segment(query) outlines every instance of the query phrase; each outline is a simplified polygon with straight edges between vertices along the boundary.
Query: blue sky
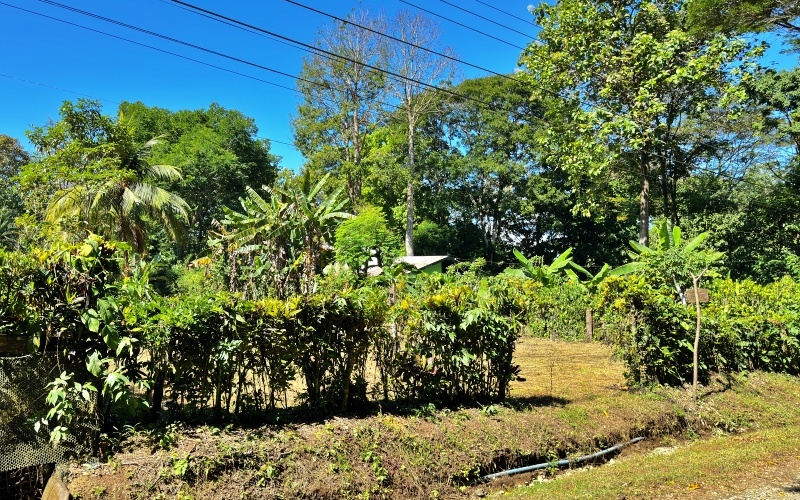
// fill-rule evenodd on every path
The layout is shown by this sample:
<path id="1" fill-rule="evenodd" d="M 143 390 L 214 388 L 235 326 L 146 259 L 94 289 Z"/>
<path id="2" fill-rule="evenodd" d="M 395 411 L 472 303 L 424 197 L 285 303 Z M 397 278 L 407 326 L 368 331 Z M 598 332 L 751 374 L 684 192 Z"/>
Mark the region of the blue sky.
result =
<path id="1" fill-rule="evenodd" d="M 0 0 L 0 98 L 0 133 L 19 138 L 26 145 L 24 133 L 32 125 L 45 125 L 49 119 L 57 119 L 60 102 L 86 97 L 102 100 L 106 114 L 115 114 L 118 102 L 139 100 L 148 105 L 174 110 L 204 108 L 214 101 L 256 119 L 260 136 L 273 140 L 272 151 L 283 158 L 282 167 L 297 169 L 304 160 L 291 144 L 290 115 L 295 112 L 299 96 L 294 92 L 51 19 L 60 19 L 294 89 L 295 80 L 81 14 L 38 0 Z M 299 74 L 305 51 L 198 16 L 165 0 L 116 0 L 110 1 L 58 0 L 60 3 L 294 75 Z M 512 16 L 528 19 L 527 2 L 510 0 L 408 0 L 410 3 L 521 47 L 536 37 L 536 26 Z M 191 0 L 188 2 L 305 43 L 313 43 L 316 31 L 332 19 L 280 0 L 223 2 Z M 453 48 L 460 59 L 499 72 L 513 72 L 520 49 L 429 14 L 441 27 L 444 43 Z M 298 0 L 309 6 L 344 18 L 353 9 L 365 8 L 391 17 L 397 10 L 417 11 L 415 7 L 397 0 L 328 1 Z M 461 65 L 461 75 L 466 78 L 483 76 L 487 73 Z M 467 13 L 466 9 L 508 27 L 506 28 Z M 8 4 L 51 17 L 49 18 L 12 8 Z"/>

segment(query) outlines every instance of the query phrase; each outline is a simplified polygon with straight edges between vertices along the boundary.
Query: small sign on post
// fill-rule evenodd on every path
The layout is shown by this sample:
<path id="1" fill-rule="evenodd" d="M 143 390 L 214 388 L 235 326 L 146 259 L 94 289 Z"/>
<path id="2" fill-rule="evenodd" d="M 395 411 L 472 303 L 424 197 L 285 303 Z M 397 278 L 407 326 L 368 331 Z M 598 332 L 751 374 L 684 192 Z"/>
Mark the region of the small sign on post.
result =
<path id="1" fill-rule="evenodd" d="M 692 304 L 697 303 L 695 302 L 705 303 L 709 302 L 709 289 L 699 288 L 698 287 L 696 295 L 694 288 L 689 288 L 686 293 L 686 297 L 687 303 Z"/>

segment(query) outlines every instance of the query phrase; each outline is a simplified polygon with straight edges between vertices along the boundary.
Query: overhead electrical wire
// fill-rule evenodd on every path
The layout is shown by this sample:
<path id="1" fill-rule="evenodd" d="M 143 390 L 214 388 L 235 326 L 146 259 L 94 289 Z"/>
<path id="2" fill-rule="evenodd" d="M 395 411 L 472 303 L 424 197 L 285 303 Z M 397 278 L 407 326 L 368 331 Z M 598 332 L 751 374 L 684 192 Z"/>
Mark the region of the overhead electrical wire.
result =
<path id="1" fill-rule="evenodd" d="M 86 11 L 50 0 L 39 0 L 40 2 L 77 13 L 143 33 L 176 43 L 205 52 L 261 69 L 280 75 L 314 84 L 311 80 L 307 80 L 289 73 L 249 61 L 188 42 L 148 30 L 119 21 Z"/>
<path id="2" fill-rule="evenodd" d="M 294 92 L 300 92 L 293 88 L 282 85 L 266 80 L 229 69 L 160 48 L 106 32 L 85 26 L 62 19 L 13 5 L 0 1 L 0 5 L 12 8 L 52 20 L 117 39 L 123 41 L 137 45 L 170 55 L 240 76 L 254 80 Z"/>
<path id="3" fill-rule="evenodd" d="M 167 3 L 179 4 L 190 8 L 190 12 L 204 13 L 210 18 L 227 25 L 233 23 L 248 28 L 248 33 L 252 30 L 271 35 L 293 42 L 311 52 L 335 58 L 364 66 L 404 81 L 409 81 L 430 89 L 445 93 L 458 98 L 475 102 L 490 110 L 499 111 L 496 107 L 482 100 L 431 84 L 426 83 L 400 74 L 343 56 L 331 52 L 261 28 L 191 4 L 181 0 L 161 0 Z M 382 33 L 309 7 L 291 0 L 286 1 L 361 28 L 382 36 L 394 38 Z M 477 68 L 508 79 L 523 83 L 518 79 L 479 67 Z M 558 93 L 539 87 L 543 92 L 560 98 Z M 457 62 L 472 66 L 471 64 L 456 58 Z M 51 3 L 51 0 L 38 0 L 44 2 Z M 581 100 L 577 102 L 584 104 Z M 415 45 L 420 48 L 425 48 Z"/>
<path id="4" fill-rule="evenodd" d="M 538 26 L 535 22 L 520 17 L 508 12 L 488 3 L 481 0 L 474 0 L 477 2 L 488 7 L 512 17 L 522 21 L 528 23 Z"/>
<path id="5" fill-rule="evenodd" d="M 123 37 L 85 26 L 62 19 L 13 5 L 0 1 L 0 5 L 12 8 L 89 31 L 143 47 L 163 53 L 239 76 L 297 93 L 301 93 L 299 90 L 250 75 L 170 51 Z M 90 95 L 64 89 L 37 82 L 26 80 L 8 75 L 0 74 L 0 76 L 42 86 L 49 87 L 59 90 L 85 96 L 94 99 L 120 104 L 119 102 L 107 99 L 96 98 Z M 293 144 L 275 139 L 265 138 L 273 142 L 290 146 L 294 146 Z"/>
<path id="6" fill-rule="evenodd" d="M 401 39 L 389 34 L 381 32 L 354 22 L 317 9 L 293 0 L 284 0 L 287 2 L 300 7 L 320 14 L 331 18 L 337 21 L 342 22 L 400 43 L 404 44 L 467 66 L 484 71 L 494 75 L 518 82 L 522 82 L 520 80 L 508 75 L 497 72 L 465 61 L 438 51 L 433 50 L 417 44 Z"/>
<path id="7" fill-rule="evenodd" d="M 6 74 L 0 73 L 0 77 L 6 78 L 19 81 L 25 83 L 44 87 L 60 91 L 74 94 L 92 99 L 92 100 L 109 102 L 116 104 L 121 104 L 120 102 L 109 99 L 95 97 L 91 95 L 84 93 L 67 89 L 62 88 L 51 85 Z"/>
<path id="8" fill-rule="evenodd" d="M 398 73 L 363 62 L 329 51 L 314 46 L 264 29 L 253 25 L 195 5 L 189 3 L 181 0 L 170 0 L 171 2 L 183 5 L 195 10 L 208 14 L 214 17 L 238 24 L 297 44 L 316 52 L 320 52 L 344 61 L 359 65 L 402 80 L 414 83 L 423 87 L 441 92 L 458 98 L 470 100 L 483 105 L 491 109 L 491 105 L 479 99 L 463 95 L 448 89 L 399 74 Z"/>
<path id="9" fill-rule="evenodd" d="M 479 18 L 501 27 L 518 34 L 528 37 L 530 37 L 530 35 L 510 27 L 477 13 L 459 6 L 446 0 L 440 0 L 441 2 L 451 6 L 457 9 Z"/>
<path id="10" fill-rule="evenodd" d="M 60 7 L 116 24 L 177 43 L 252 66 L 316 85 L 325 87 L 324 85 L 305 79 L 236 57 L 225 54 L 193 44 L 110 19 L 67 6 L 48 0 L 38 0 L 44 3 Z M 189 57 L 98 30 L 16 6 L 0 1 L 0 5 L 6 6 L 87 30 L 158 51 L 207 66 L 295 92 L 300 92 L 293 88 L 284 86 L 265 80 Z M 722 176 L 727 176 L 732 180 L 747 183 L 745 180 L 719 171 L 713 172 L 706 172 Z M 672 159 L 675 163 L 682 164 L 696 170 L 704 171 L 697 166 L 677 160 Z M 446 92 L 462 99 L 476 100 L 463 95 L 453 92 Z M 291 144 L 276 140 L 275 142 L 287 145 Z M 500 111 L 493 107 L 488 107 L 492 111 Z M 177 3 L 186 3 L 176 0 L 170 0 Z M 386 116 L 382 113 L 377 112 L 376 114 Z"/>
<path id="11" fill-rule="evenodd" d="M 40 2 L 62 8 L 107 22 L 186 46 L 251 66 L 268 71 L 326 89 L 336 89 L 328 84 L 324 84 L 243 59 L 174 38 L 118 21 L 49 0 L 39 0 Z M 0 4 L 8 6 L 75 26 L 149 48 L 231 73 L 259 81 L 294 92 L 302 94 L 302 92 L 294 88 L 278 84 L 219 66 L 154 47 L 148 45 L 74 23 L 11 5 L 0 1 Z M 399 109 L 399 106 L 390 103 L 378 102 L 376 103 Z"/>
<path id="12" fill-rule="evenodd" d="M 210 20 L 215 21 L 248 33 L 258 35 L 280 44 L 296 49 L 303 52 L 310 52 L 308 49 L 297 44 L 288 42 L 278 38 L 249 28 L 216 18 L 210 15 L 192 9 L 182 5 L 177 5 L 168 0 L 159 0 L 160 2 Z"/>
<path id="13" fill-rule="evenodd" d="M 447 21 L 463 27 L 472 31 L 493 39 L 510 46 L 517 48 L 521 50 L 525 50 L 525 47 L 520 46 L 502 39 L 481 31 L 459 22 L 436 13 L 404 0 L 399 0 L 400 2 Z"/>

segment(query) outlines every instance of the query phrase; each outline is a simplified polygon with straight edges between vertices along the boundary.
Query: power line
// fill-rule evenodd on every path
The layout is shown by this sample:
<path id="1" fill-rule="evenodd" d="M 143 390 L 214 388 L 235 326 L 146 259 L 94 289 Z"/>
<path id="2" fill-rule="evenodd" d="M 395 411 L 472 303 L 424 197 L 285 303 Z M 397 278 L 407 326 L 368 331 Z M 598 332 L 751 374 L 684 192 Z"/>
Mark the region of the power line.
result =
<path id="1" fill-rule="evenodd" d="M 464 65 L 472 67 L 489 73 L 498 76 L 518 82 L 522 81 L 505 74 L 499 73 L 489 69 L 470 63 L 449 55 L 425 47 L 370 28 L 340 17 L 322 11 L 300 3 L 293 0 L 285 0 L 287 2 L 331 18 L 337 21 L 351 25 L 378 35 L 410 46 Z"/>
<path id="2" fill-rule="evenodd" d="M 457 9 L 467 13 L 501 27 L 524 36 L 527 37 L 531 37 L 531 35 L 517 30 L 474 12 L 459 6 L 446 0 L 440 0 L 441 2 L 451 6 Z"/>
<path id="3" fill-rule="evenodd" d="M 164 53 L 231 73 L 275 86 L 298 93 L 302 94 L 302 92 L 294 88 L 288 87 L 232 70 L 165 50 L 119 36 L 54 17 L 5 3 L 0 0 L 0 4 L 76 27 L 124 41 L 155 50 Z M 154 36 L 160 36 L 162 35 L 111 20 L 107 22 L 113 22 L 120 25 L 145 32 Z M 206 50 L 216 54 L 259 67 L 261 66 L 234 57 L 208 50 Z M 380 116 L 386 119 L 390 116 L 383 112 L 376 111 L 376 115 Z M 325 88 L 331 87 L 324 85 L 309 80 L 309 83 Z M 399 109 L 399 106 L 387 103 L 377 102 L 381 104 Z M 275 140 L 275 142 L 291 146 L 295 146 L 286 142 Z M 177 43 L 186 43 L 179 40 L 164 37 Z M 100 19 L 105 20 L 102 16 L 98 16 L 88 13 L 86 14 Z M 200 50 L 205 50 L 203 47 L 186 44 Z M 335 103 L 335 102 L 323 97 L 322 100 L 328 102 Z M 299 79 L 301 78 L 291 76 L 292 78 Z"/>
<path id="4" fill-rule="evenodd" d="M 128 24 L 73 7 L 49 0 L 39 0 L 40 2 L 54 6 L 90 17 L 130 29 L 176 43 L 212 54 L 251 66 L 294 79 L 302 80 L 313 84 L 314 82 L 296 76 L 286 72 L 255 63 L 194 44 Z"/>
<path id="5" fill-rule="evenodd" d="M 462 95 L 447 89 L 399 74 L 379 67 L 328 51 L 270 31 L 197 6 L 180 0 L 170 0 L 174 3 L 180 4 L 215 17 L 221 19 L 241 25 L 257 31 L 271 35 L 297 44 L 316 52 L 320 52 L 344 61 L 359 65 L 402 80 L 407 82 L 411 82 L 426 88 L 444 93 L 456 97 L 473 101 L 492 109 L 491 105 L 478 99 Z"/>
<path id="6" fill-rule="evenodd" d="M 521 50 L 525 50 L 525 48 L 481 31 L 459 22 L 436 13 L 418 6 L 409 2 L 405 0 L 399 0 L 400 2 L 423 11 L 436 17 L 443 19 L 447 21 L 488 37 L 510 46 L 517 48 Z"/>
<path id="7" fill-rule="evenodd" d="M 288 42 L 264 33 L 261 33 L 252 29 L 219 19 L 205 13 L 196 11 L 181 5 L 175 5 L 169 0 L 158 0 L 167 5 L 178 8 L 204 18 L 215 21 L 248 33 L 258 35 L 280 44 L 305 52 L 309 52 L 309 50 L 296 44 Z"/>
<path id="8" fill-rule="evenodd" d="M 477 2 L 488 7 L 505 14 L 509 16 L 522 21 L 528 23 L 536 25 L 533 21 L 525 19 L 498 8 L 488 3 L 481 0 L 474 0 Z"/>
<path id="9" fill-rule="evenodd" d="M 0 5 L 2 5 L 52 20 L 117 39 L 123 41 L 137 45 L 200 64 L 254 80 L 294 92 L 300 92 L 293 88 L 285 86 L 266 80 L 242 73 L 186 56 L 123 37 L 99 30 L 51 16 L 16 6 L 0 1 Z"/>
<path id="10" fill-rule="evenodd" d="M 84 15 L 140 32 L 209 53 L 238 62 L 275 73 L 319 87 L 326 89 L 334 88 L 328 84 L 324 84 L 310 80 L 246 60 L 164 35 L 118 21 L 85 11 L 48 0 L 38 0 L 41 2 L 69 10 Z M 269 84 L 281 88 L 302 94 L 299 90 L 290 87 L 284 86 L 221 67 L 164 50 L 86 27 L 17 7 L 12 7 L 56 20 L 92 31 L 143 46 L 225 71 Z M 399 109 L 399 106 L 390 103 L 378 102 L 376 103 Z M 333 102 L 324 97 L 323 100 Z M 8 5 L 1 1 L 0 4 Z"/>
<path id="11" fill-rule="evenodd" d="M 108 102 L 116 104 L 122 104 L 118 101 L 110 100 L 111 99 L 98 98 L 84 93 L 62 88 L 39 82 L 25 79 L 17 77 L 10 75 L 0 73 L 0 77 L 4 77 L 10 79 L 16 80 L 24 83 L 46 87 L 52 89 L 70 93 L 89 98 L 95 100 Z"/>
<path id="12" fill-rule="evenodd" d="M 209 67 L 230 73 L 293 92 L 300 93 L 297 89 L 279 84 L 243 73 L 166 50 L 92 28 L 51 16 L 12 5 L 0 1 L 0 5 L 20 10 L 32 14 L 106 36 L 147 48 Z M 39 85 L 80 95 L 97 100 L 120 104 L 120 102 L 107 99 L 97 98 L 87 94 L 52 86 L 42 83 L 23 79 L 9 75 L 4 74 L 0 74 L 0 76 L 21 81 L 26 83 Z M 264 138 L 272 142 L 278 143 L 294 147 L 291 143 L 274 139 Z"/>

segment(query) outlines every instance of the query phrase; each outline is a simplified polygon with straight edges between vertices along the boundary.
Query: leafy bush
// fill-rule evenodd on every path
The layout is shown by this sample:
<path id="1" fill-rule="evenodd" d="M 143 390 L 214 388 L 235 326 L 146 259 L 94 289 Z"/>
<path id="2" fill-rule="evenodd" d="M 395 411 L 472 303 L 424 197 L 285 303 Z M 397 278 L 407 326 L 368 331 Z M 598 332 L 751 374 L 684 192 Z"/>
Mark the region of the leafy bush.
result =
<path id="1" fill-rule="evenodd" d="M 544 286 L 541 282 L 533 280 L 517 280 L 515 292 L 520 294 L 524 304 L 525 313 L 522 318 L 524 322 L 526 334 L 536 337 L 566 340 L 571 341 L 585 339 L 586 309 L 589 305 L 589 295 L 584 287 L 574 281 L 561 281 L 549 286 Z"/>
<path id="2" fill-rule="evenodd" d="M 713 370 L 721 372 L 736 372 L 754 370 L 800 373 L 800 285 L 788 277 L 767 285 L 760 285 L 748 280 L 740 282 L 724 279 L 714 280 L 709 287 L 710 302 L 703 305 L 700 356 L 701 374 Z M 679 385 L 691 379 L 693 346 L 690 340 L 695 324 L 693 307 L 682 306 L 672 290 L 665 288 L 655 289 L 642 277 L 608 278 L 601 286 L 595 300 L 599 321 L 598 331 L 605 340 L 617 345 L 628 369 L 627 376 L 634 383 L 652 382 Z"/>
<path id="3" fill-rule="evenodd" d="M 710 288 L 711 302 L 705 306 L 704 328 L 710 331 L 715 343 L 715 360 L 718 368 L 733 371 L 758 370 L 783 372 L 795 374 L 800 373 L 800 285 L 789 277 L 763 286 L 750 280 L 738 282 L 727 279 L 715 280 Z"/>
<path id="4" fill-rule="evenodd" d="M 522 303 L 509 285 L 512 277 L 481 277 L 479 263 L 460 275 L 458 266 L 454 266 L 445 274 L 420 275 L 408 293 L 397 305 L 403 328 L 398 332 L 399 350 L 391 379 L 395 381 L 394 389 L 399 397 L 432 401 L 502 400 L 506 396 L 508 383 L 516 373 L 512 360 L 515 344 L 521 330 L 519 320 L 522 310 Z"/>
<path id="5" fill-rule="evenodd" d="M 633 383 L 652 382 L 673 385 L 680 385 L 691 380 L 693 364 L 693 333 L 694 319 L 692 311 L 676 300 L 675 292 L 666 288 L 653 289 L 644 277 L 638 276 L 610 277 L 602 283 L 595 298 L 594 308 L 597 314 L 599 328 L 595 330 L 599 337 L 617 346 L 627 368 L 626 377 Z M 706 336 L 700 339 L 703 346 L 701 353 L 706 353 Z M 701 360 L 700 367 L 707 367 L 705 355 Z"/>

